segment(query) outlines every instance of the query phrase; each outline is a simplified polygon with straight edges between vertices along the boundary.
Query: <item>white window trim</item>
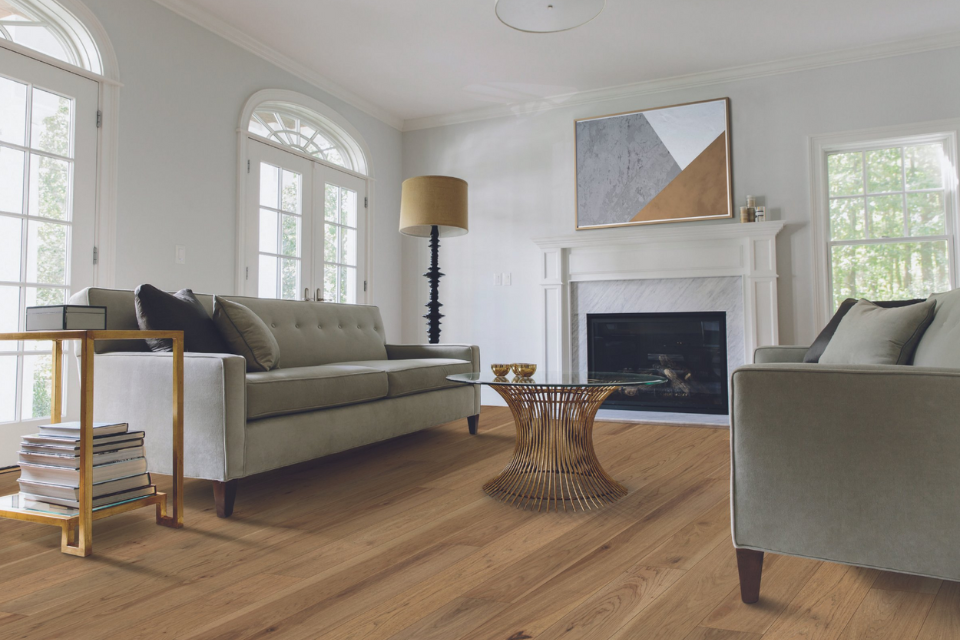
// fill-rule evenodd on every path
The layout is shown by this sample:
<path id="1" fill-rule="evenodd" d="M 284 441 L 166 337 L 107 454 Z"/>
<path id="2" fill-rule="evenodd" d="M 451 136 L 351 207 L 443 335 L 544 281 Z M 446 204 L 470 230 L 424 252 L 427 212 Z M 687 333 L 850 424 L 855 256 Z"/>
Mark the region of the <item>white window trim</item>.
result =
<path id="1" fill-rule="evenodd" d="M 94 285 L 108 288 L 115 287 L 116 265 L 116 231 L 119 114 L 118 110 L 120 89 L 119 68 L 115 52 L 104 28 L 94 14 L 80 0 L 56 0 L 59 4 L 86 28 L 98 50 L 103 71 L 102 75 L 68 63 L 7 40 L 0 39 L 0 47 L 92 80 L 99 84 L 99 109 L 102 114 L 101 126 L 98 130 L 97 179 L 95 243 L 99 257 L 94 267 Z"/>
<path id="2" fill-rule="evenodd" d="M 808 136 L 810 200 L 812 210 L 814 267 L 816 287 L 814 309 L 817 326 L 826 325 L 833 313 L 831 294 L 831 275 L 828 251 L 829 233 L 829 206 L 827 192 L 827 154 L 838 152 L 899 146 L 921 142 L 942 142 L 948 163 L 952 167 L 945 180 L 945 205 L 951 286 L 956 287 L 960 281 L 957 260 L 957 249 L 960 238 L 960 221 L 958 217 L 958 186 L 960 179 L 958 172 L 958 134 L 960 130 L 960 118 L 930 122 L 860 130 L 840 133 Z"/>
<path id="3" fill-rule="evenodd" d="M 253 140 L 360 178 L 366 181 L 367 207 L 359 209 L 358 215 L 365 216 L 365 270 L 366 291 L 361 286 L 356 304 L 370 304 L 373 299 L 375 276 L 373 265 L 373 225 L 375 201 L 373 165 L 369 148 L 359 131 L 340 114 L 320 101 L 295 91 L 276 89 L 266 89 L 254 93 L 246 102 L 241 112 L 237 130 L 238 140 L 237 188 L 236 195 L 237 208 L 236 225 L 236 252 L 235 295 L 243 295 L 248 264 L 245 243 L 245 233 L 248 216 L 257 214 L 246 210 L 248 181 L 253 174 L 248 167 L 249 154 L 248 141 Z M 344 131 L 359 148 L 360 155 L 365 165 L 366 174 L 354 171 L 286 146 L 248 131 L 249 123 L 253 113 L 261 104 L 277 102 L 298 105 L 318 113 Z"/>

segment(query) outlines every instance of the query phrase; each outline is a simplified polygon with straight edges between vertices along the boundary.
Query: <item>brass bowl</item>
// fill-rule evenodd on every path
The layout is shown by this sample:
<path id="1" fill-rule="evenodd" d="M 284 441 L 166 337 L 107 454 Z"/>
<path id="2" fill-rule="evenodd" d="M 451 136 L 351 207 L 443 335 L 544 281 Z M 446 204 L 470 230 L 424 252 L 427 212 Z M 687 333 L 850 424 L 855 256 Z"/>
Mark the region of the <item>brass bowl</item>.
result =
<path id="1" fill-rule="evenodd" d="M 515 363 L 510 366 L 514 374 L 522 378 L 528 378 L 534 375 L 537 369 L 537 365 L 528 363 Z"/>
<path id="2" fill-rule="evenodd" d="M 490 364 L 491 370 L 495 376 L 500 377 L 505 376 L 509 372 L 511 368 L 511 364 Z"/>

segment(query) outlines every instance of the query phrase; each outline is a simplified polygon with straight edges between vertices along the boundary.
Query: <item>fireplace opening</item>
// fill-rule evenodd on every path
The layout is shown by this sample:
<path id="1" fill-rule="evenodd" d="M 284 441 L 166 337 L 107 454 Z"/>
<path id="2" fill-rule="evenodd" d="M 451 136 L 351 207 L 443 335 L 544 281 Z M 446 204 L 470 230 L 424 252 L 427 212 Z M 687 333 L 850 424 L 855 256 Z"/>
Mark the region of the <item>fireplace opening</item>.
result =
<path id="1" fill-rule="evenodd" d="M 621 388 L 605 401 L 603 408 L 623 410 L 716 414 L 728 414 L 728 387 L 725 312 L 678 312 L 674 313 L 624 313 L 587 315 L 588 350 L 588 369 L 593 372 L 637 373 L 658 375 L 667 379 L 660 385 Z"/>

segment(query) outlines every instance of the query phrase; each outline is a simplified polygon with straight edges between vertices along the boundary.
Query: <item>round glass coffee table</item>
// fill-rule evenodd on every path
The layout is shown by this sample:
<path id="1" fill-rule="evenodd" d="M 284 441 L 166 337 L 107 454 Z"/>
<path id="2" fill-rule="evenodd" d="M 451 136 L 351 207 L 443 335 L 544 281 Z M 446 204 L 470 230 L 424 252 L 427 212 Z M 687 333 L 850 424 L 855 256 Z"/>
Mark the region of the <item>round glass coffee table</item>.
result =
<path id="1" fill-rule="evenodd" d="M 492 386 L 504 399 L 511 410 L 516 424 L 517 436 L 513 457 L 501 473 L 482 487 L 487 494 L 521 508 L 542 508 L 586 510 L 614 502 L 626 495 L 628 490 L 605 472 L 595 454 L 592 436 L 595 414 L 605 399 L 620 388 L 664 383 L 665 378 L 649 375 L 608 373 L 566 374 L 536 373 L 532 378 L 499 377 L 487 372 L 449 375 L 448 380 L 467 384 Z"/>

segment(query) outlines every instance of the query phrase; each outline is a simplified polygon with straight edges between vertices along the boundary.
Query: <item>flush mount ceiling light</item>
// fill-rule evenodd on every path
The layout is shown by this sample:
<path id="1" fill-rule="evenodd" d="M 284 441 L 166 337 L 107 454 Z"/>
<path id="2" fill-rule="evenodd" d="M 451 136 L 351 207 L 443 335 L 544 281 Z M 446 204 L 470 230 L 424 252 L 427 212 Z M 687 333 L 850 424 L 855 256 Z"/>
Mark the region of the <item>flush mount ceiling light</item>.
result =
<path id="1" fill-rule="evenodd" d="M 605 6 L 605 0 L 496 0 L 495 8 L 497 17 L 506 25 L 519 31 L 538 33 L 549 33 L 569 30 L 587 23 L 599 15 Z"/>

